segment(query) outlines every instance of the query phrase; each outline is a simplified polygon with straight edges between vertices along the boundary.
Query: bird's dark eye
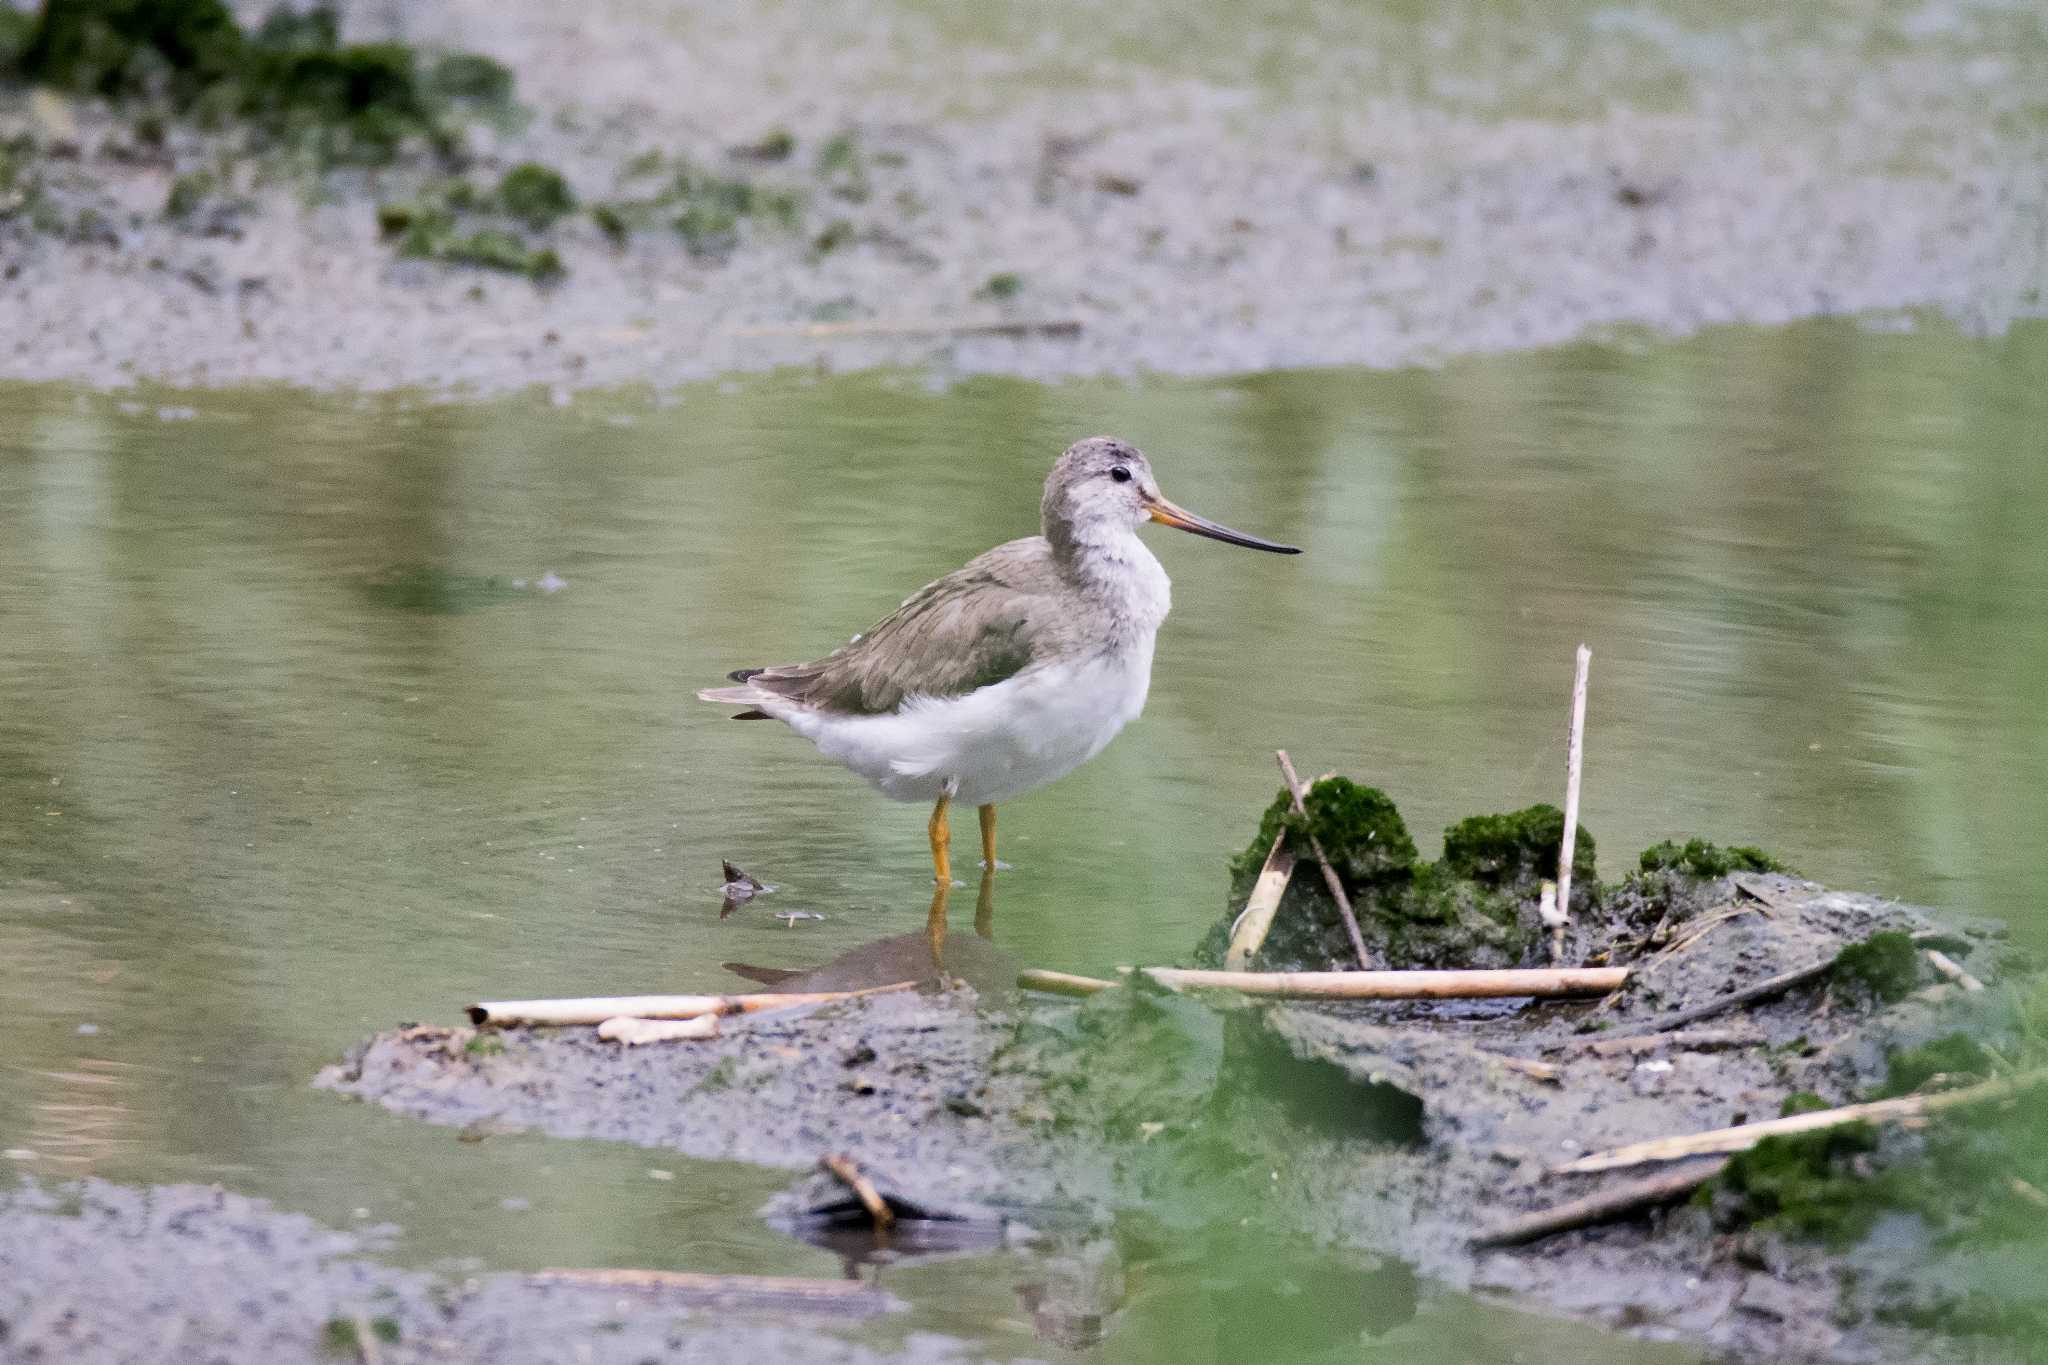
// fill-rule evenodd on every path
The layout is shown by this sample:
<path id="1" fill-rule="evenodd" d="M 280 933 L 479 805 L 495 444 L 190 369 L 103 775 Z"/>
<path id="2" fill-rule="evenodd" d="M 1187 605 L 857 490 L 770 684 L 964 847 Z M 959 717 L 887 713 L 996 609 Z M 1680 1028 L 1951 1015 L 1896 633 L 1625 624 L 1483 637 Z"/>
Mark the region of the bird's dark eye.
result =
<path id="1" fill-rule="evenodd" d="M 1132 476 L 1131 471 L 1125 466 L 1118 465 L 1113 467 L 1109 472 L 1112 479 L 1119 484 L 1131 482 Z"/>

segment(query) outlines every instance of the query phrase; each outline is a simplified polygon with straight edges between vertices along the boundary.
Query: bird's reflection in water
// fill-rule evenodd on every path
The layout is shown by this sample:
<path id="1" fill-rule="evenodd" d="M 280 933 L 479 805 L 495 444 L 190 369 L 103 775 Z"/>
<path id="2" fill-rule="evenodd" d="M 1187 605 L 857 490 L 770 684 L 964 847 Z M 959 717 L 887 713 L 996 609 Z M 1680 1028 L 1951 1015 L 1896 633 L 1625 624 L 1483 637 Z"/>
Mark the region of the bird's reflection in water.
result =
<path id="1" fill-rule="evenodd" d="M 1003 998 L 1014 990 L 1017 971 L 1015 961 L 993 943 L 995 872 L 984 870 L 977 893 L 972 936 L 949 932 L 950 883 L 936 884 L 929 906 L 925 929 L 878 939 L 854 948 L 817 967 L 797 969 L 728 962 L 725 969 L 764 986 L 771 993 L 854 990 L 909 981 L 932 985 L 963 981 L 987 999 Z"/>

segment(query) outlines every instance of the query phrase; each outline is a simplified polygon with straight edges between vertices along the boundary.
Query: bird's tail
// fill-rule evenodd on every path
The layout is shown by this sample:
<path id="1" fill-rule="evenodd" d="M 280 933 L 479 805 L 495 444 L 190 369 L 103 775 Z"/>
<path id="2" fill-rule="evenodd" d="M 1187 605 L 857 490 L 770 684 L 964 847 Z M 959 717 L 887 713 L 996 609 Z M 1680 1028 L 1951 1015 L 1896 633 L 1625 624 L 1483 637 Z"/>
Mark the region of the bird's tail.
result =
<path id="1" fill-rule="evenodd" d="M 696 695 L 697 702 L 718 702 L 723 706 L 745 706 L 745 710 L 734 716 L 732 720 L 770 720 L 774 717 L 760 707 L 761 694 L 748 680 L 763 669 L 733 669 L 729 675 L 738 686 L 734 688 L 702 688 Z"/>
<path id="2" fill-rule="evenodd" d="M 758 673 L 766 673 L 766 669 L 735 669 L 726 675 L 738 684 L 737 688 L 702 688 L 696 695 L 697 702 L 718 702 L 723 706 L 744 706 L 749 709 L 733 716 L 733 720 L 771 720 L 775 717 L 760 708 L 761 692 L 749 679 Z"/>

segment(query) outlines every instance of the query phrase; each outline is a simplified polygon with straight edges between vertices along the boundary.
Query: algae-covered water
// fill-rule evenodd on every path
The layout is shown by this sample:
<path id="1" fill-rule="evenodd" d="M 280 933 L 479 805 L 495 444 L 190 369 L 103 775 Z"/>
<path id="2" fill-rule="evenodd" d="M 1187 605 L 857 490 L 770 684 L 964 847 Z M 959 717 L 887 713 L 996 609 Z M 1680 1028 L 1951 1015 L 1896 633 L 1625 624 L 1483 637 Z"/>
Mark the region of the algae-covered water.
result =
<path id="1" fill-rule="evenodd" d="M 1217 383 L 1062 384 L 791 374 L 676 391 L 452 404 L 246 390 L 163 393 L 0 387 L 0 1142 L 11 1165 L 43 1175 L 224 1182 L 338 1224 L 400 1223 L 403 1258 L 834 1274 L 835 1257 L 782 1240 L 751 1213 L 786 1177 L 604 1145 L 499 1137 L 476 1144 L 305 1088 L 312 1073 L 357 1038 L 405 1019 L 448 1022 L 474 997 L 732 988 L 724 962 L 799 968 L 924 924 L 930 888 L 921 810 L 885 802 L 775 726 L 733 724 L 691 695 L 732 667 L 820 654 L 979 549 L 1034 529 L 1039 482 L 1059 447 L 1099 430 L 1142 444 L 1171 497 L 1222 521 L 1306 547 L 1298 560 L 1254 555 L 1160 529 L 1150 536 L 1177 587 L 1145 716 L 1087 769 L 1004 809 L 991 934 L 1019 964 L 1085 971 L 1183 958 L 1223 907 L 1224 871 L 1277 785 L 1271 750 L 1386 787 L 1431 856 L 1435 831 L 1462 814 L 1558 799 L 1572 645 L 1594 648 L 1584 813 L 1610 877 L 1637 848 L 1675 833 L 1761 844 L 1816 880 L 2007 920 L 2022 939 L 2048 941 L 2039 831 L 2048 827 L 2048 463 L 2048 325 L 1989 340 L 1828 322 L 1654 344 L 1587 345 L 1421 371 L 1276 373 Z M 1406 1288 L 1372 1264 L 1306 1259 L 1289 1273 L 1318 1304 L 1392 1303 L 1297 1355 L 1373 1340 L 1389 1359 L 1671 1358 L 1670 1351 Z M 1134 1274 L 1106 1359 L 1188 1357 L 1190 1305 L 1237 1291 L 1245 1252 L 1197 1243 Z M 1041 1351 L 1003 1263 L 956 1261 L 890 1269 L 919 1326 Z M 720 920 L 722 857 L 778 888 Z M 954 896 L 955 932 L 970 932 L 974 888 Z"/>

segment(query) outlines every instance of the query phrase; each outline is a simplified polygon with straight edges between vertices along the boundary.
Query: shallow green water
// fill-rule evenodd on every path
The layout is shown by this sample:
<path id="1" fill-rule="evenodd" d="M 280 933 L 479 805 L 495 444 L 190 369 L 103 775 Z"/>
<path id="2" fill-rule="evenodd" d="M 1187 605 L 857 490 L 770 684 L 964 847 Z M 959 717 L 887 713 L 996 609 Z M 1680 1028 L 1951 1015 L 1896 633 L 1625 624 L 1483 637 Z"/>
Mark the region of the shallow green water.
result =
<path id="1" fill-rule="evenodd" d="M 549 1262 L 832 1273 L 832 1256 L 785 1242 L 750 1216 L 783 1177 L 608 1146 L 497 1138 L 475 1145 L 304 1088 L 349 1041 L 400 1020 L 448 1021 L 473 997 L 732 987 L 725 961 L 801 967 L 924 922 L 929 887 L 921 811 L 878 798 L 775 726 L 731 724 L 691 695 L 732 667 L 821 653 L 969 554 L 1030 529 L 1049 458 L 1075 436 L 1114 430 L 1149 450 L 1170 496 L 1223 521 L 1307 546 L 1299 560 L 1259 556 L 1162 530 L 1151 536 L 1177 587 L 1146 715 L 1087 769 L 1005 809 L 993 936 L 1022 963 L 1084 971 L 1182 957 L 1222 908 L 1223 868 L 1276 788 L 1271 749 L 1387 787 L 1425 846 L 1456 816 L 1556 798 L 1572 644 L 1595 649 L 1584 812 L 1609 877 L 1654 839 L 1692 833 L 1766 845 L 1816 879 L 2009 920 L 2021 936 L 2048 942 L 2039 832 L 2048 826 L 2048 462 L 2048 325 L 1988 342 L 1826 323 L 1651 346 L 1586 346 L 1410 373 L 1289 373 L 1215 384 L 923 387 L 917 380 L 790 376 L 649 396 L 442 406 L 257 392 L 114 396 L 0 388 L 0 1143 L 37 1174 L 223 1181 L 337 1223 L 397 1221 L 409 1260 L 540 1243 Z M 890 1271 L 924 1324 L 1032 1344 L 1006 1275 L 950 1262 Z M 1525 1339 L 1528 1320 L 1425 1294 L 1420 1316 L 1377 1340 L 1389 1359 L 1468 1359 Z M 1179 1297 L 1204 1293 L 1198 1266 L 1150 1275 L 1103 1352 L 1133 1361 L 1188 1354 Z M 781 888 L 720 922 L 721 856 Z M 1566 1327 L 1577 1353 L 1647 1361 L 1661 1352 Z"/>

